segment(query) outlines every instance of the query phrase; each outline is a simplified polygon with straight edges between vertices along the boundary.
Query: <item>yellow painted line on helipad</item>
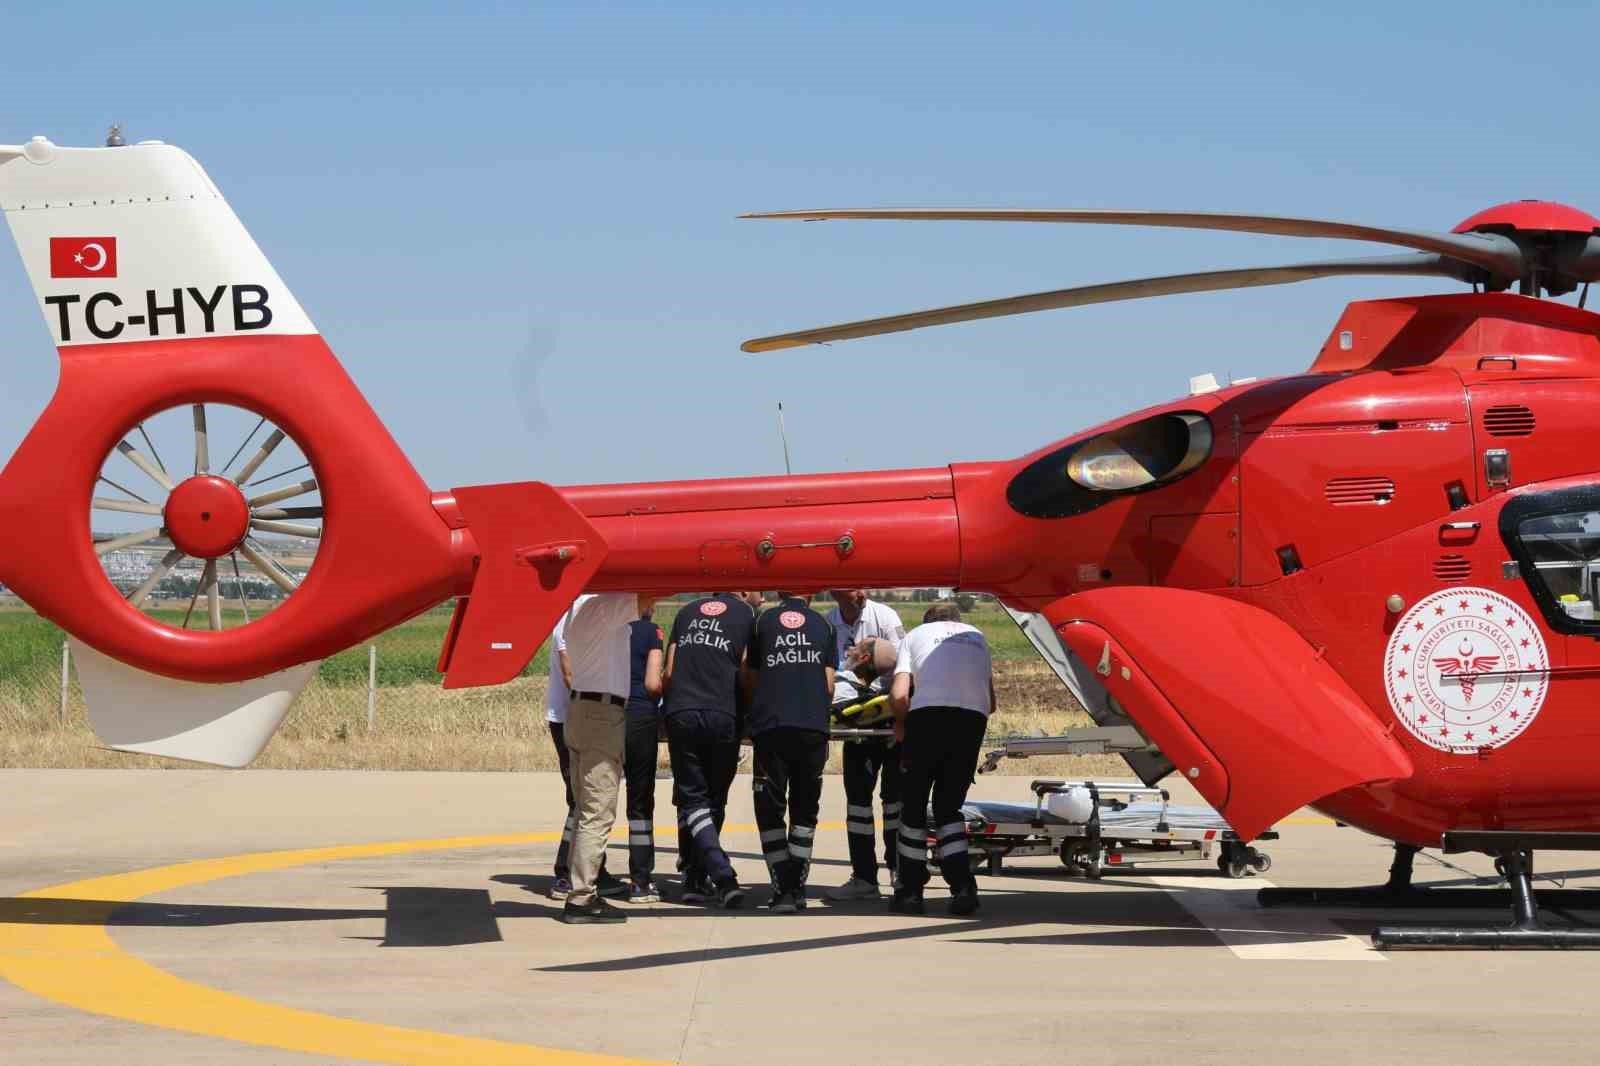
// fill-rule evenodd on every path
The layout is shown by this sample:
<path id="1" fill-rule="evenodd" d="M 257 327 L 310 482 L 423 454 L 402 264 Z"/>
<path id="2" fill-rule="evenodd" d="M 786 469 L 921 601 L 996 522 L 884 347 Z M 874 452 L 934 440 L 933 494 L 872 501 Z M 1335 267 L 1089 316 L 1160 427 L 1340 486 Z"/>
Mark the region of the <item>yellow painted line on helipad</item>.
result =
<path id="1" fill-rule="evenodd" d="M 559 831 L 528 834 L 471 836 L 257 853 L 190 862 L 80 881 L 32 891 L 18 898 L 80 899 L 90 905 L 89 924 L 0 923 L 0 975 L 32 994 L 88 1012 L 159 1027 L 279 1049 L 377 1062 L 413 1064 L 479 1064 L 485 1066 L 637 1066 L 645 1061 L 351 1020 L 268 1003 L 183 980 L 127 953 L 113 940 L 104 924 L 119 907 L 142 897 L 226 878 L 349 859 L 384 857 L 422 852 L 559 841 Z M 104 903 L 104 913 L 94 914 L 93 903 Z"/>

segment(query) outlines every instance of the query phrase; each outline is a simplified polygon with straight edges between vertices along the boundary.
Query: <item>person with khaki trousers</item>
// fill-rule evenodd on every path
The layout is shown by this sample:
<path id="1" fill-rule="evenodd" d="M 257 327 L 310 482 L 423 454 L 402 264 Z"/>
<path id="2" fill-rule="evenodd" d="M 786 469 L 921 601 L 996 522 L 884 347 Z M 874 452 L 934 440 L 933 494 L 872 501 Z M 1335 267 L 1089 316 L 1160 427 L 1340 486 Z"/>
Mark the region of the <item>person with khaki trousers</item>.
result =
<path id="1" fill-rule="evenodd" d="M 625 708 L 630 687 L 630 623 L 652 607 L 657 597 L 631 593 L 603 593 L 574 604 L 567 614 L 564 633 L 572 680 L 565 739 L 570 755 L 570 780 L 575 802 L 577 823 L 570 862 L 572 887 L 561 916 L 569 924 L 624 922 L 625 915 L 596 894 L 607 841 L 615 821 L 625 748 Z"/>

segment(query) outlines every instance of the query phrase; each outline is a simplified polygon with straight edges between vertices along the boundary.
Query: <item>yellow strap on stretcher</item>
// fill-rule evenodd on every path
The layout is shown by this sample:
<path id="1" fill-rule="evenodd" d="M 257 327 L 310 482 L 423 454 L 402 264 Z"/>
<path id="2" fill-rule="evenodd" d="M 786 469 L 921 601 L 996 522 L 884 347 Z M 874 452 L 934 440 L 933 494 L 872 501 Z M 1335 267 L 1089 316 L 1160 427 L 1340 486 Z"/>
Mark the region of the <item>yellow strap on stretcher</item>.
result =
<path id="1" fill-rule="evenodd" d="M 880 694 L 867 700 L 847 706 L 836 712 L 835 717 L 841 722 L 846 722 L 858 726 L 865 726 L 889 719 L 892 715 L 888 707 L 888 694 Z"/>

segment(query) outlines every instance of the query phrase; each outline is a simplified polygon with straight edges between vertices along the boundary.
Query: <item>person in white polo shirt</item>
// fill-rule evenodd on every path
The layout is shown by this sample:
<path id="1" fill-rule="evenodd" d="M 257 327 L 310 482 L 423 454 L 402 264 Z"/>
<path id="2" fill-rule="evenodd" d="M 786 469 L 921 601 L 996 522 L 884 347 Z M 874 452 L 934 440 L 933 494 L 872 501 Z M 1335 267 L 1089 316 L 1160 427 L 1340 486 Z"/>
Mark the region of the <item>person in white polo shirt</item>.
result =
<path id="1" fill-rule="evenodd" d="M 893 879 L 896 863 L 896 847 L 902 807 L 899 770 L 900 752 L 895 743 L 886 739 L 846 740 L 842 753 L 842 778 L 847 807 L 847 837 L 852 870 L 849 880 L 827 892 L 833 901 L 879 900 L 873 817 L 873 792 L 878 789 L 882 805 L 884 861 Z M 836 633 L 838 661 L 833 698 L 835 709 L 883 694 L 888 679 L 875 668 L 893 661 L 906 632 L 900 616 L 890 605 L 869 599 L 864 589 L 831 589 L 837 606 L 825 617 Z"/>
<path id="2" fill-rule="evenodd" d="M 988 718 L 994 708 L 991 652 L 982 631 L 960 621 L 960 611 L 954 604 L 938 604 L 926 611 L 923 622 L 901 644 L 890 697 L 902 750 L 901 786 L 903 803 L 898 860 L 899 883 L 890 902 L 891 911 L 920 914 L 924 911 L 923 890 L 929 878 L 927 862 L 927 815 L 931 791 L 939 867 L 951 891 L 950 914 L 969 915 L 979 909 L 976 880 L 970 867 L 965 823 L 960 812 L 976 770 Z"/>
<path id="3" fill-rule="evenodd" d="M 571 760 L 570 778 L 577 818 L 571 856 L 571 888 L 561 918 L 569 924 L 624 922 L 624 914 L 597 895 L 607 839 L 615 821 L 625 748 L 625 707 L 631 687 L 630 624 L 654 604 L 656 596 L 631 593 L 603 593 L 574 604 L 567 614 L 563 633 L 572 682 L 564 736 Z"/>

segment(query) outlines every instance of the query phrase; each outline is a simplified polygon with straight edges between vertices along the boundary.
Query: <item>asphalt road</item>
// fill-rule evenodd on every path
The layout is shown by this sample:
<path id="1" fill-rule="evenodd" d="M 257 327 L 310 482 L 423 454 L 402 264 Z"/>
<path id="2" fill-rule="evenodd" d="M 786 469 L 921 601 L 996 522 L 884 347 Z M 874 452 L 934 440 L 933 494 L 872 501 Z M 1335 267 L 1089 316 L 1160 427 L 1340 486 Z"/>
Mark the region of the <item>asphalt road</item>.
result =
<path id="1" fill-rule="evenodd" d="M 1117 874 L 1096 883 L 1067 877 L 1054 859 L 1013 860 L 1004 876 L 980 878 L 984 907 L 973 920 L 945 916 L 942 889 L 932 889 L 927 917 L 890 916 L 880 905 L 820 906 L 794 917 L 663 904 L 633 908 L 624 927 L 565 927 L 544 893 L 563 812 L 559 780 L 548 774 L 8 770 L 0 784 L 0 975 L 0 1060 L 22 1063 L 576 1062 L 803 1063 L 1193 1063 L 1302 1060 L 1311 1063 L 1592 1063 L 1592 1004 L 1600 952 L 1374 953 L 1364 936 L 1378 920 L 1407 921 L 1405 913 L 1262 911 L 1253 902 L 1262 878 L 1226 881 L 1209 862 Z M 1275 885 L 1350 885 L 1380 881 L 1390 861 L 1387 845 L 1305 811 L 1283 823 L 1268 877 Z M 747 882 L 764 883 L 746 776 L 735 785 L 727 845 Z M 848 876 L 842 825 L 821 830 L 813 885 L 826 888 Z M 1420 857 L 1418 879 L 1461 882 L 1490 873 L 1485 859 Z M 1575 887 L 1594 884 L 1600 857 L 1545 854 L 1540 867 Z M 983 778 L 977 795 L 1023 800 L 1026 778 Z M 829 778 L 822 820 L 843 823 L 842 789 Z M 672 833 L 658 832 L 662 873 L 673 870 Z M 660 781 L 657 825 L 671 821 L 668 782 Z M 1501 921 L 1496 909 L 1428 917 Z M 616 844 L 611 865 L 625 869 L 625 847 Z"/>

